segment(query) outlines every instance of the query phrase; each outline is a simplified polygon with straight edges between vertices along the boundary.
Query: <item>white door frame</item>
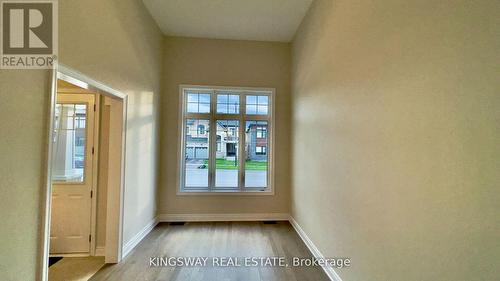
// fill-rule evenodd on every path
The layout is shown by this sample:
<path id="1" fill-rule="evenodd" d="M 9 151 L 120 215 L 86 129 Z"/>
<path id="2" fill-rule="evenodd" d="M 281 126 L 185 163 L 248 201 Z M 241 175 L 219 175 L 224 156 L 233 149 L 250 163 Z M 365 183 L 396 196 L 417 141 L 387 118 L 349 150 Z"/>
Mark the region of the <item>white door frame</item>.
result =
<path id="1" fill-rule="evenodd" d="M 123 249 L 123 213 L 125 182 L 125 170 L 127 114 L 128 99 L 127 95 L 66 66 L 59 64 L 56 68 L 52 70 L 50 85 L 50 96 L 47 143 L 45 178 L 45 187 L 43 191 L 41 204 L 42 212 L 41 242 L 40 246 L 42 255 L 40 259 L 37 280 L 44 281 L 48 281 L 48 264 L 49 252 L 50 230 L 51 206 L 52 184 L 51 174 L 52 166 L 52 139 L 54 127 L 55 109 L 57 94 L 57 80 L 60 79 L 85 89 L 90 90 L 99 94 L 115 98 L 121 99 L 123 103 L 123 110 L 121 170 L 120 198 L 107 198 L 108 202 L 111 200 L 117 200 L 116 205 L 120 207 L 114 211 L 118 212 L 117 221 L 106 221 L 107 224 L 118 224 L 118 236 L 115 240 L 118 245 L 111 245 L 105 244 L 107 249 L 116 249 L 116 252 L 112 253 L 106 249 L 106 255 L 110 253 L 113 257 L 112 260 L 121 261 Z M 95 249 L 95 242 L 91 248 L 92 253 Z M 91 240 L 95 241 L 95 237 Z"/>

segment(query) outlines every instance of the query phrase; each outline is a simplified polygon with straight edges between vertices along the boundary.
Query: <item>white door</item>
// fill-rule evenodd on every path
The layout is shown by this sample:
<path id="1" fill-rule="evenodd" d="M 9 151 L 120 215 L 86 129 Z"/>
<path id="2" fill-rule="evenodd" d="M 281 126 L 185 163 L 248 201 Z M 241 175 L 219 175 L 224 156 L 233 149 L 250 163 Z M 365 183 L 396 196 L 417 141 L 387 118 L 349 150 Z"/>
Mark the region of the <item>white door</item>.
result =
<path id="1" fill-rule="evenodd" d="M 95 96 L 91 94 L 62 94 L 58 93 L 56 109 L 56 117 L 53 135 L 52 174 L 52 193 L 51 216 L 50 245 L 50 254 L 90 253 L 91 216 L 91 195 L 93 178 L 92 169 L 93 158 L 94 112 Z"/>

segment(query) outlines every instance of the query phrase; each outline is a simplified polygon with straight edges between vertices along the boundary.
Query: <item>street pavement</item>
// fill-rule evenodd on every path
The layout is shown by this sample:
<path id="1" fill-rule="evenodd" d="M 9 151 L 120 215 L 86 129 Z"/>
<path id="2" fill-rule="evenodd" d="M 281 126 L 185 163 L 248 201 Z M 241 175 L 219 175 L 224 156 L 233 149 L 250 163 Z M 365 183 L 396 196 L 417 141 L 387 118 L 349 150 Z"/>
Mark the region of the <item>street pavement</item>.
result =
<path id="1" fill-rule="evenodd" d="M 199 165 L 187 165 L 186 174 L 186 187 L 204 187 L 208 186 L 208 168 L 199 168 L 198 169 Z M 237 187 L 238 183 L 238 170 L 228 170 L 216 169 L 216 187 Z M 249 170 L 245 172 L 245 186 L 254 187 L 266 187 L 266 171 L 261 171 Z"/>

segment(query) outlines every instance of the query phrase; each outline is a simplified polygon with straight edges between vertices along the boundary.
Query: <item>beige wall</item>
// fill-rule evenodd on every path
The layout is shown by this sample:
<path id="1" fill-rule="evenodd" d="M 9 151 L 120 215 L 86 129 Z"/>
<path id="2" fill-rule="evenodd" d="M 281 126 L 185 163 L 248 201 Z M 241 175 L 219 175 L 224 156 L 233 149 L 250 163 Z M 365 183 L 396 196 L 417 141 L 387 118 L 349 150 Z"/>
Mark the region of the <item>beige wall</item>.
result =
<path id="1" fill-rule="evenodd" d="M 59 56 L 62 63 L 129 95 L 128 125 L 127 130 L 126 181 L 124 241 L 128 241 L 156 215 L 157 111 L 160 83 L 162 40 L 161 33 L 140 0 L 92 0 L 88 1 L 59 1 Z M 0 229 L 0 269 L 2 280 L 35 280 L 36 260 L 38 255 L 40 196 L 43 185 L 44 157 L 47 132 L 46 123 L 49 93 L 48 88 L 48 71 L 0 70 L 0 130 L 0 172 L 1 200 L 0 209 L 3 219 Z"/>
<path id="2" fill-rule="evenodd" d="M 104 1 L 94 0 L 92 1 L 65 1 L 59 3 L 60 57 L 62 63 L 110 86 L 128 95 L 128 105 L 126 145 L 126 161 L 124 231 L 124 242 L 128 241 L 156 216 L 156 205 L 157 119 L 160 86 L 159 77 L 161 70 L 161 34 L 158 28 L 140 1 Z"/>
<path id="3" fill-rule="evenodd" d="M 2 280 L 34 280 L 39 243 L 38 238 L 38 230 L 40 222 L 40 208 L 41 188 L 44 184 L 42 165 L 45 160 L 46 137 L 48 128 L 46 127 L 47 119 L 49 80 L 48 71 L 28 71 L 0 70 L 0 194 L 0 213 L 2 217 L 0 229 L 0 275 Z"/>
<path id="4" fill-rule="evenodd" d="M 338 271 L 343 280 L 497 280 L 499 275 L 500 246 L 498 242 L 499 222 L 500 151 L 498 146 L 500 137 L 500 84 L 498 66 L 500 44 L 498 33 L 500 5 L 498 1 L 405 1 L 319 0 L 314 3 L 293 42 L 292 93 L 292 214 L 325 256 L 346 256 L 352 258 L 352 268 Z"/>
<path id="5" fill-rule="evenodd" d="M 166 37 L 164 41 L 164 57 L 161 123 L 161 180 L 159 198 L 159 214 L 250 213 L 273 213 L 288 212 L 289 198 L 289 117 L 290 71 L 290 45 L 285 43 L 269 43 L 250 41 L 219 40 Z M 224 86 L 269 87 L 276 88 L 275 135 L 275 185 L 276 195 L 270 196 L 176 196 L 179 159 L 178 160 L 179 138 L 179 84 L 213 85 Z"/>

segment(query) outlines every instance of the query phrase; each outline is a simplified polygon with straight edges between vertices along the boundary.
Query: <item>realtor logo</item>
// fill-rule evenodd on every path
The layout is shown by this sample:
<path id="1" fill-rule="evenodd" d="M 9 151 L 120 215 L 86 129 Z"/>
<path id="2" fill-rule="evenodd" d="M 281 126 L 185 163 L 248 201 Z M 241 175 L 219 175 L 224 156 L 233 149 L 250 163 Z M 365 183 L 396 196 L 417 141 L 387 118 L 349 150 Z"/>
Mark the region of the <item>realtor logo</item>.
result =
<path id="1" fill-rule="evenodd" d="M 1 30 L 1 35 L 0 68 L 11 69 L 47 69 L 54 68 L 56 62 L 57 46 L 57 1 L 19 1 L 5 0 L 0 2 Z"/>

